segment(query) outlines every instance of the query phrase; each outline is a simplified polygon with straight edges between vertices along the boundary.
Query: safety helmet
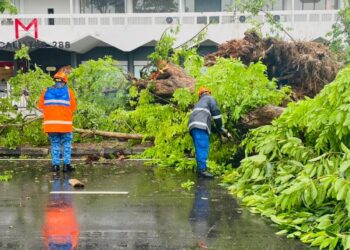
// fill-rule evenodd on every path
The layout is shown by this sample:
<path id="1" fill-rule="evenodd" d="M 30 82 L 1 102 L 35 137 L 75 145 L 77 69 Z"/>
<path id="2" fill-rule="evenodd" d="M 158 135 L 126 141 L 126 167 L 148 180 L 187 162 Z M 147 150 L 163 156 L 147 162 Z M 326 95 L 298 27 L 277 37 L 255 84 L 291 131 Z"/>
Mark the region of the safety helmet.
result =
<path id="1" fill-rule="evenodd" d="M 65 83 L 69 82 L 68 81 L 68 76 L 64 73 L 62 71 L 58 71 L 54 76 L 53 78 L 55 79 L 59 79 L 63 81 Z"/>
<path id="2" fill-rule="evenodd" d="M 211 90 L 209 88 L 205 87 L 200 87 L 198 91 L 198 96 L 200 97 L 203 93 L 207 93 L 211 94 Z"/>

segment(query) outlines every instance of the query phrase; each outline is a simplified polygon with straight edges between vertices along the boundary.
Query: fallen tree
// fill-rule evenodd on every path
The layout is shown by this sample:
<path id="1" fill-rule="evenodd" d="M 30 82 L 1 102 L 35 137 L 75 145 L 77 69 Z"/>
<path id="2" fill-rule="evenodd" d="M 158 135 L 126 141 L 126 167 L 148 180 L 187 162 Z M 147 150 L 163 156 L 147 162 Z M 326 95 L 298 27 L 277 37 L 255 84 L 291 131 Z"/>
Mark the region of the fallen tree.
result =
<path id="1" fill-rule="evenodd" d="M 271 124 L 271 121 L 281 115 L 285 108 L 271 105 L 266 105 L 266 106 L 255 109 L 243 115 L 239 121 L 239 125 L 246 129 L 251 129 L 260 127 L 266 125 Z M 106 131 L 89 129 L 74 128 L 74 132 L 81 134 L 83 137 L 96 136 L 101 136 L 107 138 L 126 139 L 145 140 L 154 140 L 154 137 L 146 136 L 140 134 L 126 133 Z M 22 123 L 10 124 L 0 125 L 0 129 L 5 129 L 11 127 L 20 129 L 31 123 L 42 119 L 42 117 L 36 117 L 26 120 Z"/>
<path id="2" fill-rule="evenodd" d="M 262 126 L 271 124 L 272 120 L 273 120 L 281 115 L 285 109 L 286 108 L 270 105 L 265 105 L 267 106 L 260 107 L 248 113 L 243 115 L 239 121 L 239 123 L 243 128 L 250 129 L 257 128 Z"/>
<path id="3" fill-rule="evenodd" d="M 211 66 L 215 64 L 218 57 L 229 58 L 238 58 L 246 65 L 257 62 L 260 60 L 267 66 L 267 72 L 269 79 L 276 78 L 281 85 L 287 84 L 291 85 L 296 93 L 296 97 L 299 98 L 305 95 L 311 97 L 315 96 L 325 85 L 333 81 L 341 66 L 335 59 L 333 55 L 327 47 L 319 43 L 313 42 L 303 42 L 301 41 L 293 42 L 278 40 L 274 38 L 261 38 L 256 32 L 246 32 L 244 39 L 237 39 L 229 41 L 220 45 L 217 52 L 210 54 L 206 57 L 206 65 Z"/>
<path id="4" fill-rule="evenodd" d="M 100 136 L 109 138 L 126 139 L 134 139 L 141 140 L 146 139 L 144 138 L 146 137 L 141 134 L 134 134 L 126 133 L 114 132 L 97 130 L 87 129 L 74 128 L 74 132 L 81 134 L 84 136 Z M 11 127 L 20 129 L 31 123 L 42 119 L 42 117 L 36 117 L 29 120 L 27 120 L 22 123 L 0 125 L 0 129 L 4 129 L 9 128 Z M 152 140 L 153 138 L 149 137 L 151 138 L 147 138 L 148 140 Z"/>
<path id="5" fill-rule="evenodd" d="M 296 104 L 289 105 L 285 112 L 270 126 L 262 127 L 252 131 L 248 136 L 244 144 L 246 152 L 249 156 L 242 160 L 239 167 L 226 176 L 225 180 L 233 185 L 229 187 L 231 192 L 240 197 L 243 203 L 253 211 L 268 217 L 279 226 L 281 230 L 278 234 L 286 235 L 290 238 L 299 238 L 304 242 L 323 249 L 349 249 L 350 237 L 348 233 L 350 229 L 350 142 L 349 138 L 350 124 L 349 104 L 348 97 L 350 93 L 349 79 L 350 75 L 350 67 L 348 66 L 339 73 L 338 77 L 314 98 L 301 101 Z"/>
<path id="6" fill-rule="evenodd" d="M 150 88 L 155 95 L 166 98 L 172 97 L 176 89 L 183 88 L 188 88 L 193 93 L 195 86 L 195 79 L 187 74 L 184 69 L 177 65 L 173 63 L 164 61 L 160 61 L 157 65 L 157 69 L 151 73 L 149 79 L 142 79 L 138 80 L 135 84 L 139 89 L 143 89 Z"/>
<path id="7" fill-rule="evenodd" d="M 131 134 L 127 133 L 111 132 L 107 131 L 95 130 L 84 129 L 74 128 L 74 132 L 75 132 L 86 135 L 94 135 L 106 137 L 110 138 L 127 139 L 137 139 L 141 140 L 145 138 L 142 134 Z M 153 138 L 148 138 L 151 139 Z"/>

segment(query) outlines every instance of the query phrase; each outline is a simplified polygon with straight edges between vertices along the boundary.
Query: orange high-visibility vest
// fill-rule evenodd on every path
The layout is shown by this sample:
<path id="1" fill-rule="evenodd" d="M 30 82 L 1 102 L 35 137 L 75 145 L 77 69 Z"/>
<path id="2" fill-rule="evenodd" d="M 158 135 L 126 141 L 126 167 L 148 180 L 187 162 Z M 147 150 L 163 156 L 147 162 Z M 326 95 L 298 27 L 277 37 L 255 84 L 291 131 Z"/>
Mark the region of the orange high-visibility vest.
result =
<path id="1" fill-rule="evenodd" d="M 43 229 L 43 233 L 47 249 L 52 249 L 49 247 L 53 245 L 60 246 L 64 246 L 66 247 L 61 249 L 74 249 L 77 247 L 79 235 L 79 230 L 75 212 L 73 207 L 68 204 L 61 205 L 57 206 L 49 207 L 46 210 L 45 224 Z"/>
<path id="2" fill-rule="evenodd" d="M 43 111 L 43 120 L 44 130 L 46 133 L 55 132 L 62 133 L 73 132 L 73 114 L 76 109 L 76 102 L 74 93 L 71 89 L 65 86 L 61 88 L 53 88 L 49 87 L 42 93 L 37 107 Z"/>

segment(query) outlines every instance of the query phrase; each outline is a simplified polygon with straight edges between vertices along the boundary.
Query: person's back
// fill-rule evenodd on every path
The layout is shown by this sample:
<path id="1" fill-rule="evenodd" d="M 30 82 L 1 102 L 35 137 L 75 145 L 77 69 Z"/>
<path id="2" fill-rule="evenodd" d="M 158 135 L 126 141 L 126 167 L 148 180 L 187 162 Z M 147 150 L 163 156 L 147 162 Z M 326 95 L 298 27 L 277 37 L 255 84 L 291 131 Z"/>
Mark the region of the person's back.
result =
<path id="1" fill-rule="evenodd" d="M 74 94 L 72 90 L 68 88 L 68 86 L 64 85 L 62 86 L 56 86 L 47 88 L 39 104 L 43 111 L 44 121 L 44 130 L 46 133 L 53 132 L 59 132 L 61 133 L 72 132 L 73 127 L 72 126 L 73 116 L 76 106 L 74 99 Z"/>
<path id="2" fill-rule="evenodd" d="M 202 129 L 207 131 L 209 135 L 211 132 L 211 122 L 212 118 L 216 120 L 217 122 L 221 122 L 221 114 L 216 102 L 214 98 L 210 95 L 203 93 L 199 100 L 196 104 L 191 114 L 188 127 L 190 131 L 194 128 Z M 217 125 L 220 129 L 222 124 L 218 124 Z"/>
<path id="3" fill-rule="evenodd" d="M 70 164 L 71 162 L 71 146 L 73 135 L 72 133 L 73 129 L 73 114 L 76 109 L 76 102 L 74 92 L 66 85 L 68 80 L 66 75 L 60 72 L 58 72 L 54 77 L 55 81 L 55 85 L 44 90 L 41 96 L 37 107 L 43 111 L 43 120 L 44 132 L 48 133 L 51 144 L 52 170 L 55 172 L 59 171 L 60 161 L 60 154 L 61 146 L 63 146 L 63 159 L 64 163 L 63 170 L 65 172 L 74 170 Z"/>

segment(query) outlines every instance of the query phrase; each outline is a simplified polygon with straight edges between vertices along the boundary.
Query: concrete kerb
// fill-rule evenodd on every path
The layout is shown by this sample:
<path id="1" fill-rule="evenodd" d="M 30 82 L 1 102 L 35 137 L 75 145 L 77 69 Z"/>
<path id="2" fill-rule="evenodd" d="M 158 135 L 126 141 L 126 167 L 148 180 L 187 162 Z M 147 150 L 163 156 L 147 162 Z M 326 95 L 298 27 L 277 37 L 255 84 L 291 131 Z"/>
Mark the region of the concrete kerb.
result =
<path id="1" fill-rule="evenodd" d="M 117 158 L 122 155 L 126 156 L 139 154 L 149 147 L 145 146 L 126 147 L 126 145 L 118 144 L 115 146 L 107 146 L 92 144 L 87 147 L 86 146 L 82 147 L 82 146 L 78 144 L 72 147 L 72 159 L 92 156 L 100 158 L 101 157 L 108 158 L 112 159 Z M 4 147 L 0 147 L 0 158 L 8 157 L 15 158 L 17 157 L 22 159 L 27 157 L 30 158 L 49 158 L 50 155 L 50 151 L 49 147 L 21 147 L 14 149 L 9 149 Z"/>
<path id="2" fill-rule="evenodd" d="M 126 159 L 122 160 L 112 159 L 104 159 L 102 161 L 91 162 L 87 163 L 85 158 L 76 158 L 72 160 L 72 164 L 76 167 L 85 166 L 107 167 L 107 168 L 112 166 L 115 167 L 144 167 L 146 162 L 151 159 Z M 51 158 L 33 159 L 5 158 L 0 158 L 0 171 L 9 167 L 10 163 L 12 167 L 21 166 L 26 166 L 32 168 L 48 168 L 51 164 Z"/>

